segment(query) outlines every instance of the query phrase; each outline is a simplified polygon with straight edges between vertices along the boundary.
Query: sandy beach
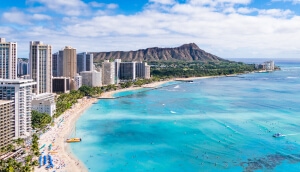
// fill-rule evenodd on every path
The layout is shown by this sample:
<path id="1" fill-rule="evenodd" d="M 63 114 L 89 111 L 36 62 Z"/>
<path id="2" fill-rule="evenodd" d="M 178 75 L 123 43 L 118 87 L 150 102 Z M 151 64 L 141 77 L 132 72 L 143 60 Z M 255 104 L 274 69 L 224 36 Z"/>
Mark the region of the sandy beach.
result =
<path id="1" fill-rule="evenodd" d="M 84 111 L 86 109 L 98 100 L 95 98 L 88 98 L 84 97 L 77 102 L 73 107 L 62 114 L 59 118 L 55 119 L 55 125 L 49 130 L 40 137 L 39 142 L 39 148 L 44 147 L 40 150 L 43 155 L 51 155 L 53 159 L 54 168 L 52 169 L 46 170 L 46 165 L 40 168 L 36 167 L 34 171 L 39 172 L 47 171 L 66 172 L 83 172 L 88 171 L 84 165 L 71 153 L 69 146 L 65 141 L 67 139 L 74 129 L 74 126 L 76 121 Z M 50 145 L 51 151 L 49 148 Z"/>
<path id="2" fill-rule="evenodd" d="M 77 102 L 73 107 L 62 114 L 59 118 L 55 119 L 55 125 L 49 130 L 45 133 L 41 135 L 39 142 L 40 151 L 42 152 L 42 155 L 46 155 L 50 154 L 53 159 L 54 168 L 52 169 L 46 170 L 46 165 L 40 168 L 36 167 L 34 171 L 39 172 L 55 171 L 58 172 L 84 172 L 88 171 L 84 164 L 74 156 L 70 150 L 69 144 L 73 143 L 66 143 L 65 140 L 70 136 L 74 129 L 75 122 L 85 110 L 98 100 L 97 98 L 89 98 L 84 97 Z M 169 80 L 157 82 L 152 83 L 144 85 L 141 87 L 133 87 L 106 92 L 101 94 L 100 98 L 113 98 L 113 94 L 120 92 L 127 91 L 135 90 L 143 88 L 154 88 L 171 81 L 180 80 L 194 80 L 198 79 L 213 78 L 209 76 L 210 77 L 204 77 L 182 78 L 174 78 Z"/>

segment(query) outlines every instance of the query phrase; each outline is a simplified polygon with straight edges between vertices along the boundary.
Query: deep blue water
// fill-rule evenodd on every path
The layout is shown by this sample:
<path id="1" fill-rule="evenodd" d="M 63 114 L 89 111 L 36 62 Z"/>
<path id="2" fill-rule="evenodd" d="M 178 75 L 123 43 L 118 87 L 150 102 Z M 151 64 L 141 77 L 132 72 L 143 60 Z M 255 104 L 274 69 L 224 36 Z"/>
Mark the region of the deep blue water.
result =
<path id="1" fill-rule="evenodd" d="M 161 172 L 204 171 L 300 171 L 300 127 L 300 63 L 292 63 L 282 62 L 278 64 L 283 70 L 270 73 L 253 73 L 231 77 L 224 77 L 196 80 L 192 83 L 178 82 L 172 82 L 158 89 L 120 93 L 114 96 L 124 96 L 117 99 L 101 100 L 85 111 L 76 124 L 76 135 L 82 137 L 83 142 L 72 144 L 71 148 L 74 153 L 86 166 L 91 172 L 106 171 L 116 172 L 123 171 L 157 171 Z M 284 133 L 285 137 L 273 139 L 272 135 L 277 132 Z"/>

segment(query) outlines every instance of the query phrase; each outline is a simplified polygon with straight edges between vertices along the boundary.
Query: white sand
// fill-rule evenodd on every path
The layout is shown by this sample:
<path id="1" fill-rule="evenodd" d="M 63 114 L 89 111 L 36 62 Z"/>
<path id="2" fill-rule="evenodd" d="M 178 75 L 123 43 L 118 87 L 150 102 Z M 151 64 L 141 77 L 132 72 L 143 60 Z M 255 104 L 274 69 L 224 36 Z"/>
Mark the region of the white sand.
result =
<path id="1" fill-rule="evenodd" d="M 68 145 L 73 143 L 66 143 L 65 141 L 74 129 L 73 125 L 74 126 L 76 121 L 80 116 L 86 108 L 87 109 L 93 103 L 97 101 L 96 97 L 88 99 L 86 98 L 81 99 L 75 104 L 73 108 L 68 110 L 55 120 L 55 126 L 48 131 L 42 135 L 39 141 L 39 147 L 41 147 L 45 144 L 47 145 L 40 151 L 44 151 L 44 154 L 49 154 L 48 147 L 52 143 L 52 151 L 58 152 L 52 154 L 53 159 L 54 169 L 50 169 L 50 171 L 65 172 L 83 172 L 88 171 L 86 168 L 71 152 Z M 41 168 L 36 167 L 34 171 L 40 172 L 47 171 L 43 165 Z"/>

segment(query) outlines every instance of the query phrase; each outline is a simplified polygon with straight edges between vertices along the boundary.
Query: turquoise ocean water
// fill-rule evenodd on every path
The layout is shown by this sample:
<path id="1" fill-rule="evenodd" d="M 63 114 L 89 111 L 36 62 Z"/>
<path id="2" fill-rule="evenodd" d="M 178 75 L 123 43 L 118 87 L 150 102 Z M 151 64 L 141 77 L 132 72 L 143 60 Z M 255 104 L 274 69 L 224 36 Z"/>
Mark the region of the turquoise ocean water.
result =
<path id="1" fill-rule="evenodd" d="M 113 172 L 126 171 L 157 171 L 161 172 L 204 171 L 300 171 L 300 63 L 279 62 L 282 70 L 269 73 L 253 73 L 231 77 L 224 77 L 195 80 L 191 83 L 179 82 L 171 82 L 158 89 L 151 90 L 147 89 L 135 91 L 119 93 L 115 96 L 120 98 L 108 100 L 101 100 L 85 111 L 76 124 L 76 135 L 83 138 L 82 142 L 71 145 L 72 152 L 86 165 L 90 172 L 107 171 Z M 279 132 L 287 136 L 273 139 L 272 135 Z"/>

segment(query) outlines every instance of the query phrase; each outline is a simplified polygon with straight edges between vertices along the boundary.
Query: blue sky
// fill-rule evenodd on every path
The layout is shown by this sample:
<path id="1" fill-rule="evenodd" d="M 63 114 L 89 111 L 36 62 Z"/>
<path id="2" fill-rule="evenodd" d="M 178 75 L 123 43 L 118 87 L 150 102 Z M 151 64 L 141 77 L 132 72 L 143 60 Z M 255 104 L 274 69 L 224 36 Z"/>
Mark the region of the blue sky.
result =
<path id="1" fill-rule="evenodd" d="M 176 47 L 186 43 L 195 42 L 201 49 L 224 58 L 298 58 L 300 54 L 300 0 L 18 0 L 14 1 L 2 1 L 0 8 L 0 37 L 4 37 L 8 42 L 18 42 L 18 56 L 28 58 L 29 41 L 40 41 L 53 46 L 53 53 L 67 45 L 74 47 L 79 52 L 87 51 L 89 52 L 121 50 L 125 51 L 141 49 L 152 47 Z"/>

